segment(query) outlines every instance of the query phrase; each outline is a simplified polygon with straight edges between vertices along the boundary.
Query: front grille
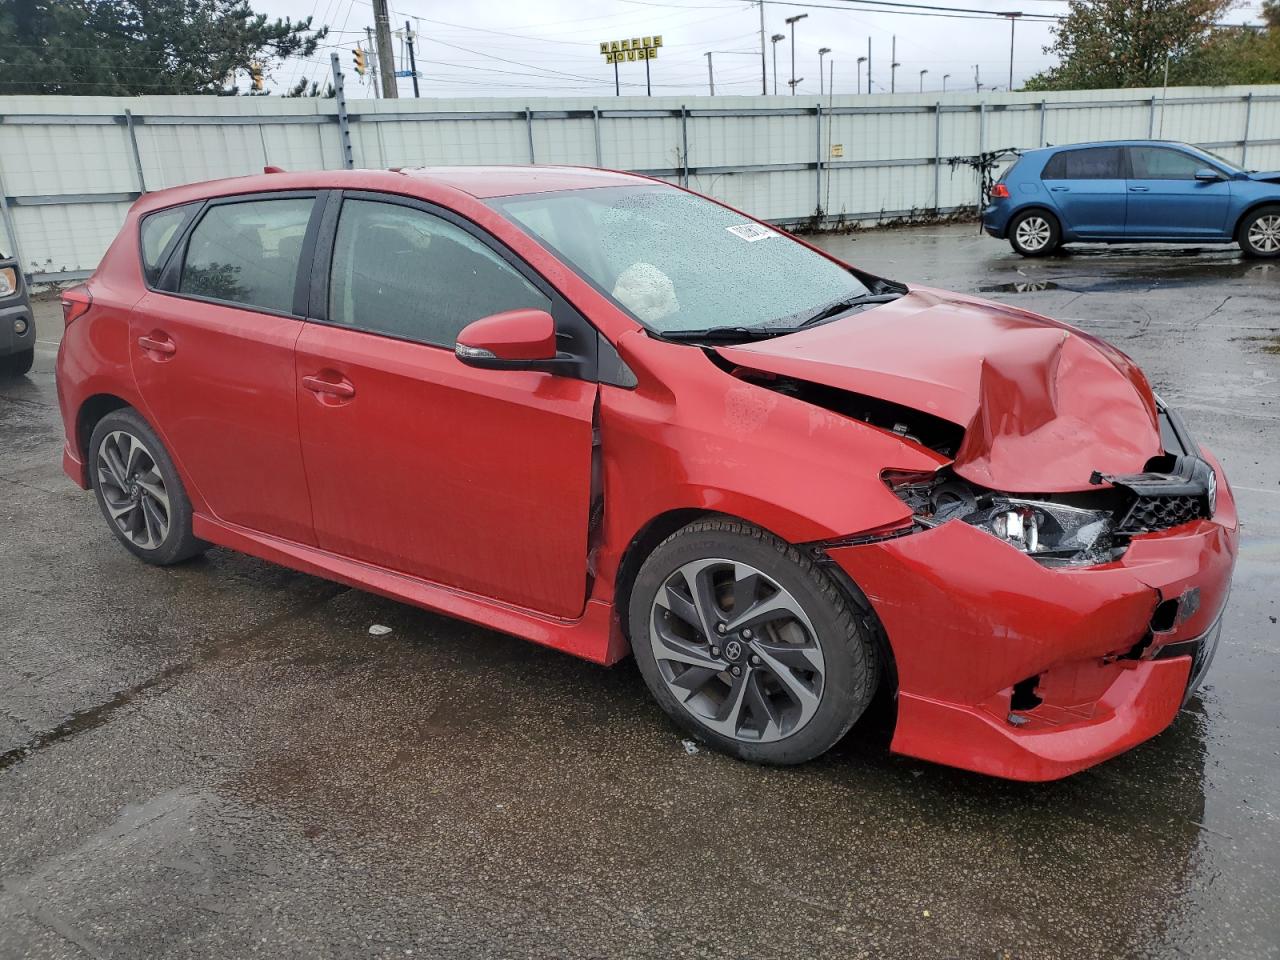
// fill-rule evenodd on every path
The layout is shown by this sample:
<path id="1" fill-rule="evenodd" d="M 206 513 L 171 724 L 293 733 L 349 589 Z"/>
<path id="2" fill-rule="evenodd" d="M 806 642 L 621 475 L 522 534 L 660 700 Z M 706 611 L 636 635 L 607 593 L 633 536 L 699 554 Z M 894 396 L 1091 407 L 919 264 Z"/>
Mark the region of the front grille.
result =
<path id="1" fill-rule="evenodd" d="M 1138 495 L 1117 527 L 1117 533 L 1134 534 L 1163 530 L 1183 524 L 1207 515 L 1204 497 L 1184 495 L 1147 496 Z"/>

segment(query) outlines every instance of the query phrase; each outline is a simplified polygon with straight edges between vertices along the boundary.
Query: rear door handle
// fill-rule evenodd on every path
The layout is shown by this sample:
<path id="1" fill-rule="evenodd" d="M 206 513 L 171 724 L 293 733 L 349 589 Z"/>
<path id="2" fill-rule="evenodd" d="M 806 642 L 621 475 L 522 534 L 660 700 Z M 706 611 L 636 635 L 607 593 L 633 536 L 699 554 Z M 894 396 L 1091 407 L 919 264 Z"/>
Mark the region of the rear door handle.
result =
<path id="1" fill-rule="evenodd" d="M 176 352 L 176 346 L 165 334 L 160 334 L 140 336 L 137 341 L 140 347 L 146 351 L 165 356 L 173 356 Z"/>
<path id="2" fill-rule="evenodd" d="M 1149 192 L 1149 187 L 1143 186 L 1129 186 L 1129 192 Z"/>
<path id="3" fill-rule="evenodd" d="M 1050 187 L 1051 191 L 1058 192 L 1069 192 L 1069 188 L 1065 186 L 1054 186 Z"/>
<path id="4" fill-rule="evenodd" d="M 317 375 L 309 375 L 302 378 L 302 385 L 307 389 L 318 394 L 331 396 L 342 399 L 349 399 L 355 396 L 355 386 L 345 379 L 335 381 L 326 379 Z"/>

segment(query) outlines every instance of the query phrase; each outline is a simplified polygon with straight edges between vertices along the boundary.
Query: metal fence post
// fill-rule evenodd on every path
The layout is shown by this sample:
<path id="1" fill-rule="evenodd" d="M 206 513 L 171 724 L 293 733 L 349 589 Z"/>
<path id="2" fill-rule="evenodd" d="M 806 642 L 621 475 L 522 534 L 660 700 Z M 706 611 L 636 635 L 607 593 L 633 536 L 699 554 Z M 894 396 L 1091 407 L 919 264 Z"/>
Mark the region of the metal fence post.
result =
<path id="1" fill-rule="evenodd" d="M 985 152 L 985 101 L 981 101 L 979 105 L 979 145 L 978 154 L 980 159 Z M 979 169 L 978 185 L 979 187 L 978 210 L 981 211 L 984 199 L 982 190 L 983 184 L 983 175 L 981 169 Z"/>
<path id="2" fill-rule="evenodd" d="M 687 126 L 688 111 L 686 106 L 682 104 L 681 109 L 682 161 L 682 172 L 683 186 L 687 188 L 689 184 L 689 146 Z"/>
<path id="3" fill-rule="evenodd" d="M 145 177 L 140 155 L 133 118 L 131 110 L 125 109 L 124 114 L 127 131 L 129 137 L 140 193 L 148 192 L 145 181 Z"/>
<path id="4" fill-rule="evenodd" d="M 336 103 L 343 168 L 352 169 L 354 165 L 348 114 L 344 90 L 343 75 L 340 64 L 340 59 L 337 53 L 331 53 L 331 64 Z"/>
<path id="5" fill-rule="evenodd" d="M 1156 107 L 1157 99 L 1154 94 L 1150 100 L 1149 128 L 1148 133 L 1148 139 L 1154 139 L 1155 131 Z"/>
<path id="6" fill-rule="evenodd" d="M 941 101 L 935 103 L 935 123 L 934 178 L 934 209 L 935 215 L 939 214 L 941 209 L 940 198 L 941 137 Z"/>
<path id="7" fill-rule="evenodd" d="M 18 263 L 18 268 L 29 281 L 32 275 L 24 266 L 18 238 L 11 214 L 7 191 L 2 174 L 0 172 L 0 216 L 3 220 L 5 231 L 8 236 L 11 256 Z"/>
<path id="8" fill-rule="evenodd" d="M 597 167 L 603 167 L 600 123 L 600 112 L 597 106 L 593 106 L 593 123 L 595 147 L 595 159 Z"/>
<path id="9" fill-rule="evenodd" d="M 818 102 L 815 106 L 816 151 L 816 173 L 815 180 L 816 194 L 815 217 L 822 217 L 822 174 L 823 166 L 822 143 L 822 104 Z"/>
<path id="10" fill-rule="evenodd" d="M 1039 135 L 1038 145 L 1043 148 L 1046 144 L 1046 132 L 1047 102 L 1043 98 L 1040 102 Z"/>
<path id="11" fill-rule="evenodd" d="M 1248 146 L 1249 140 L 1252 109 L 1254 94 L 1251 92 L 1245 96 L 1246 108 L 1244 127 L 1244 133 L 1242 143 L 1241 166 L 1245 168 L 1247 164 Z"/>
<path id="12" fill-rule="evenodd" d="M 526 106 L 525 113 L 529 152 L 529 164 L 536 164 L 536 159 L 533 134 L 533 125 L 532 112 L 531 108 Z"/>

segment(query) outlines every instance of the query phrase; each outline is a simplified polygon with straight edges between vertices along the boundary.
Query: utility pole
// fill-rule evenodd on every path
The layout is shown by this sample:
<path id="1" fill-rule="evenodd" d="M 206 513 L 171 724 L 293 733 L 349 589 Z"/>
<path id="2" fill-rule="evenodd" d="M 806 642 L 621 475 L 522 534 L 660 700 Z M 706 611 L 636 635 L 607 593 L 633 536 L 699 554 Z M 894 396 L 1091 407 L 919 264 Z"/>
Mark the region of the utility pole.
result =
<path id="1" fill-rule="evenodd" d="M 777 50 L 776 52 L 777 43 L 785 39 L 785 35 L 777 33 L 771 35 L 770 40 L 772 49 L 773 71 L 773 95 L 777 95 L 778 91 L 777 86 Z"/>
<path id="2" fill-rule="evenodd" d="M 975 91 L 980 92 L 982 88 L 982 85 L 980 81 L 980 64 L 974 64 L 975 87 Z"/>
<path id="3" fill-rule="evenodd" d="M 1010 26 L 1010 50 L 1008 91 L 1013 92 L 1014 52 L 1014 41 L 1017 18 L 1022 16 L 1021 11 L 1001 14 L 1009 18 Z"/>
<path id="4" fill-rule="evenodd" d="M 710 97 L 715 95 L 713 69 L 712 52 L 706 52 L 705 55 L 707 59 L 709 86 Z"/>
<path id="5" fill-rule="evenodd" d="M 398 98 L 398 91 L 395 73 L 395 65 L 389 23 L 388 4 L 387 0 L 372 0 L 375 17 L 376 47 L 378 66 L 381 77 L 383 98 L 394 99 Z"/>
<path id="6" fill-rule="evenodd" d="M 796 95 L 796 89 L 799 81 L 796 79 L 795 70 L 795 23 L 802 19 L 807 18 L 808 14 L 801 14 L 786 18 L 785 22 L 790 28 L 791 62 L 791 76 L 790 83 L 792 96 Z"/>
<path id="7" fill-rule="evenodd" d="M 891 93 L 896 92 L 896 70 L 901 64 L 896 61 L 896 35 L 892 36 L 891 55 Z"/>
<path id="8" fill-rule="evenodd" d="M 856 90 L 857 94 L 861 95 L 861 86 L 862 64 L 868 62 L 868 57 L 858 57 L 856 61 L 856 83 L 857 85 Z M 870 92 L 870 88 L 868 88 L 868 92 Z"/>
<path id="9" fill-rule="evenodd" d="M 418 75 L 416 69 L 416 65 L 414 45 L 415 34 L 413 33 L 410 21 L 407 20 L 405 25 L 407 50 L 412 81 L 414 96 L 416 98 L 420 97 Z"/>
<path id="10" fill-rule="evenodd" d="M 872 83 L 872 40 L 869 35 L 868 40 L 867 65 L 867 92 L 870 96 L 873 92 Z"/>
<path id="11" fill-rule="evenodd" d="M 378 86 L 378 66 L 377 49 L 374 40 L 372 27 L 365 27 L 368 48 L 372 55 L 368 61 L 369 79 L 374 99 L 377 99 L 379 95 Z"/>
<path id="12" fill-rule="evenodd" d="M 764 11 L 765 0 L 759 0 L 758 4 L 759 8 L 760 24 L 760 48 L 762 79 L 762 95 L 767 95 L 768 91 L 766 62 L 765 23 L 765 9 Z M 775 86 L 776 84 L 776 70 L 775 72 Z"/>
<path id="13" fill-rule="evenodd" d="M 818 49 L 819 61 L 819 70 L 820 92 L 820 96 L 825 94 L 824 83 L 824 65 L 823 63 L 825 55 L 831 52 L 831 49 L 827 47 L 822 47 Z"/>
<path id="14" fill-rule="evenodd" d="M 919 84 L 919 92 L 923 93 L 924 77 L 930 72 L 926 69 L 922 69 L 919 74 L 920 81 Z"/>

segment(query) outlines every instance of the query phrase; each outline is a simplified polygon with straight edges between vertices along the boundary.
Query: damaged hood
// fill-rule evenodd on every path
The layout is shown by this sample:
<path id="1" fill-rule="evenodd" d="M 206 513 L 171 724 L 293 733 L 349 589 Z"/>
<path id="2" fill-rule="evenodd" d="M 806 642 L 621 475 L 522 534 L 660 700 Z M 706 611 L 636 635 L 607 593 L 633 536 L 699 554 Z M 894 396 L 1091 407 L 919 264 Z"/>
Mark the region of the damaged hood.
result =
<path id="1" fill-rule="evenodd" d="M 730 363 L 877 398 L 925 412 L 964 427 L 967 432 L 952 465 L 956 473 L 977 484 L 1006 492 L 1049 493 L 1088 489 L 1091 473 L 1135 474 L 1163 450 L 1154 399 L 1144 376 L 1128 358 L 1104 342 L 1064 324 L 1001 304 L 925 288 L 916 288 L 896 301 L 820 326 L 773 339 L 716 349 Z"/>

